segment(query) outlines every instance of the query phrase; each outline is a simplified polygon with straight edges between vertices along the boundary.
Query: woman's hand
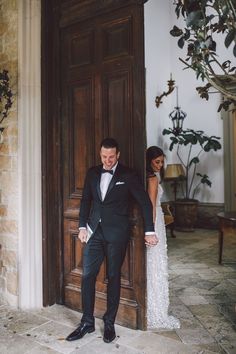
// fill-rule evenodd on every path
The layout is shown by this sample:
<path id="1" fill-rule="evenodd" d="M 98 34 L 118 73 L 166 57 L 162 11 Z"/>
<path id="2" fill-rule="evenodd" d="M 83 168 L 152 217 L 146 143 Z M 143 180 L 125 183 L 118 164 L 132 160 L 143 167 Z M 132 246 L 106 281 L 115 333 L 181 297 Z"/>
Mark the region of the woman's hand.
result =
<path id="1" fill-rule="evenodd" d="M 149 247 L 153 247 L 153 246 L 157 245 L 157 244 L 159 241 L 156 234 L 154 233 L 150 235 L 146 235 L 145 238 L 145 245 Z"/>

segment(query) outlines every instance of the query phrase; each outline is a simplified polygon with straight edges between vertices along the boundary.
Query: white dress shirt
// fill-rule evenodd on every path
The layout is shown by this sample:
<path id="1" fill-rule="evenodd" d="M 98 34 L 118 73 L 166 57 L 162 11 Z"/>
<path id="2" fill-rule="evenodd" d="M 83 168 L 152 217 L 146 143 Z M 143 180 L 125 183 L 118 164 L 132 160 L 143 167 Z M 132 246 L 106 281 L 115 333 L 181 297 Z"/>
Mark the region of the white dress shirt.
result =
<path id="1" fill-rule="evenodd" d="M 102 173 L 100 183 L 100 187 L 102 198 L 102 200 L 104 200 L 107 192 L 108 187 L 115 172 L 118 162 L 112 167 L 114 168 L 110 169 L 113 171 L 113 175 L 109 173 Z M 103 167 L 104 169 L 104 166 Z"/>

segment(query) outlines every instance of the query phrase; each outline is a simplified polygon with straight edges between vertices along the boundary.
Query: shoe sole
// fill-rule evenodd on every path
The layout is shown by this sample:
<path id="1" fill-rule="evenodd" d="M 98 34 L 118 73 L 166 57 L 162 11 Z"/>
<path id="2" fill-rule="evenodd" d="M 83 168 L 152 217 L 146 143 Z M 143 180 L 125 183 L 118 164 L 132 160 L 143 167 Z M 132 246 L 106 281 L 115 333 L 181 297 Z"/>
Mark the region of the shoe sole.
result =
<path id="1" fill-rule="evenodd" d="M 103 337 L 103 341 L 106 343 L 110 343 L 116 338 L 116 334 L 111 340 L 109 340 Z"/>
<path id="2" fill-rule="evenodd" d="M 95 331 L 95 327 L 94 329 L 89 330 L 87 333 L 91 333 Z"/>

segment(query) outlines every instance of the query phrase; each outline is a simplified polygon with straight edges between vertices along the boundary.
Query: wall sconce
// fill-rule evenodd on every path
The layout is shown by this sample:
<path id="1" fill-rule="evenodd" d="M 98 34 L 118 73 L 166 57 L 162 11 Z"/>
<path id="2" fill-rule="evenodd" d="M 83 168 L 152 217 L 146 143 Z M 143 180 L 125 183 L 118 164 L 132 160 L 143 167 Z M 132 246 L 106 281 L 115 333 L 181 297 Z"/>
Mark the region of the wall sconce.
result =
<path id="1" fill-rule="evenodd" d="M 164 180 L 166 181 L 170 181 L 174 182 L 172 184 L 174 191 L 174 201 L 176 201 L 177 193 L 177 189 L 179 181 L 185 178 L 185 172 L 182 164 L 167 164 L 167 166 L 165 170 Z"/>
<path id="2" fill-rule="evenodd" d="M 158 108 L 162 102 L 161 100 L 164 96 L 168 96 L 172 91 L 173 93 L 173 91 L 175 87 L 175 82 L 176 81 L 172 80 L 172 73 L 170 76 L 170 80 L 167 81 L 168 87 L 168 91 L 163 91 L 163 92 L 160 96 L 156 96 L 155 103 L 156 103 L 156 107 Z"/>

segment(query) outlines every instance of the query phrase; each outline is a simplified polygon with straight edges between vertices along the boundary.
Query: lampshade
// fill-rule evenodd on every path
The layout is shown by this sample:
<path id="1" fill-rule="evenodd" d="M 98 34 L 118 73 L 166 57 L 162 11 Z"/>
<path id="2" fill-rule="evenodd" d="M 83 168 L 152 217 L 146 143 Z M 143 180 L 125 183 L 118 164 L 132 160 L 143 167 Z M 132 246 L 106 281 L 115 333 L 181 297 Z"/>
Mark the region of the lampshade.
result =
<path id="1" fill-rule="evenodd" d="M 177 179 L 181 177 L 181 176 L 183 177 L 185 176 L 185 172 L 182 164 L 167 164 L 167 166 L 165 170 L 165 179 Z"/>

